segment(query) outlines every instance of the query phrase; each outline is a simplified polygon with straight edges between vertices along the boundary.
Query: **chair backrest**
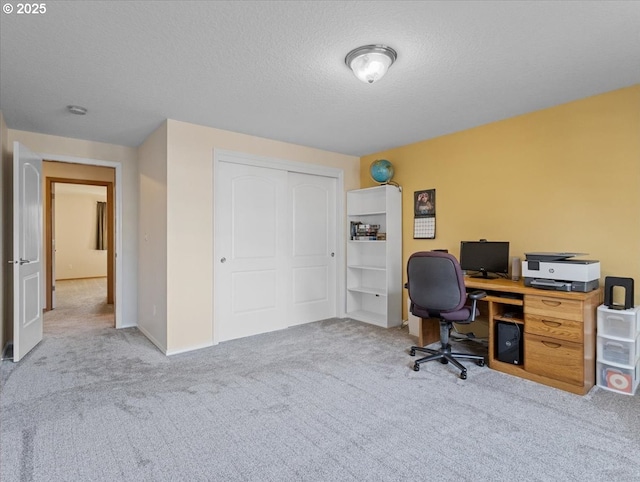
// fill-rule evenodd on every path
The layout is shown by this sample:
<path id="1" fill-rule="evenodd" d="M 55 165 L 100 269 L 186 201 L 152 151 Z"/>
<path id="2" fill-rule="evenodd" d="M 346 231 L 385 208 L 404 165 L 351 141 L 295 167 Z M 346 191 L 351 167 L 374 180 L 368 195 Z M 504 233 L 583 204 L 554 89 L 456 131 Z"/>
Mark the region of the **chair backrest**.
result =
<path id="1" fill-rule="evenodd" d="M 458 261 L 453 255 L 444 252 L 432 251 L 425 251 L 412 254 L 407 262 L 408 292 L 412 303 L 433 315 L 460 310 L 464 307 L 467 298 L 464 277 Z"/>

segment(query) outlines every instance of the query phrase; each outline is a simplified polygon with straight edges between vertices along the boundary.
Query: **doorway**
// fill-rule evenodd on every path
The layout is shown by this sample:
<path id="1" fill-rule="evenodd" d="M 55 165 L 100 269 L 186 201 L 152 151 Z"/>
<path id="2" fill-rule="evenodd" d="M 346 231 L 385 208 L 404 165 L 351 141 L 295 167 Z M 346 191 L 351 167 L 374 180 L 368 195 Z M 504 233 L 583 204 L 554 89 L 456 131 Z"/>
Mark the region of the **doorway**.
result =
<path id="1" fill-rule="evenodd" d="M 113 220 L 112 209 L 113 187 L 111 183 L 97 184 L 93 181 L 61 182 L 48 177 L 48 186 L 50 207 L 46 215 L 51 218 L 47 226 L 47 258 L 51 261 L 46 263 L 48 288 L 47 307 L 56 311 L 55 316 L 44 316 L 48 326 L 53 318 L 60 318 L 63 310 L 69 319 L 83 318 L 92 319 L 99 313 L 101 322 L 108 321 L 110 327 L 114 327 L 113 310 L 113 253 L 112 244 Z"/>
<path id="2" fill-rule="evenodd" d="M 122 317 L 123 293 L 122 282 L 115 284 L 116 277 L 122 279 L 122 262 L 116 254 L 122 250 L 122 189 L 116 186 L 122 186 L 122 166 L 120 162 L 35 153 L 19 142 L 13 141 L 13 168 L 14 176 L 12 205 L 13 215 L 13 267 L 14 275 L 13 292 L 13 359 L 16 363 L 43 339 L 43 312 L 46 307 L 47 289 L 46 284 L 47 260 L 50 264 L 48 272 L 52 274 L 51 253 L 46 260 L 46 213 L 50 211 L 49 201 L 45 193 L 48 187 L 45 177 L 54 177 L 67 170 L 75 170 L 74 174 L 67 177 L 75 181 L 94 180 L 92 175 L 82 175 L 97 169 L 104 169 L 109 173 L 110 195 L 112 200 L 111 243 L 113 252 L 111 265 L 114 291 L 114 301 L 119 300 L 115 306 L 111 305 L 114 312 L 111 324 L 118 328 L 124 327 Z M 45 164 L 54 169 L 45 176 Z"/>
<path id="3" fill-rule="evenodd" d="M 86 306 L 97 306 L 100 313 L 111 310 L 110 327 L 117 327 L 116 300 L 116 244 L 115 215 L 116 211 L 115 198 L 115 168 L 83 165 L 45 160 L 43 164 L 44 189 L 45 237 L 45 312 L 58 309 L 57 294 L 73 295 L 73 299 L 65 298 L 65 314 L 70 318 L 74 317 L 71 301 L 77 304 L 79 312 Z M 105 226 L 102 250 L 98 250 L 91 240 L 87 239 L 97 229 L 97 225 L 86 226 L 92 222 L 81 217 L 91 215 L 86 211 L 93 209 L 93 221 L 97 221 L 98 205 L 88 205 L 99 200 L 87 194 L 93 190 L 104 192 L 103 200 L 106 204 L 104 218 Z M 58 261 L 56 247 L 59 236 L 76 246 L 71 248 L 75 253 L 60 253 L 65 263 L 61 265 Z M 73 211 L 74 219 L 62 223 L 55 217 L 61 202 Z M 77 243 L 68 239 L 76 234 L 86 237 L 83 242 Z M 62 287 L 55 279 L 74 279 L 74 281 L 64 281 Z M 56 234 L 56 225 L 66 231 Z M 48 315 L 48 319 L 62 314 L 60 309 L 57 315 Z M 97 264 L 100 259 L 105 263 L 100 268 Z M 70 256 L 78 262 L 71 261 L 65 257 Z M 105 294 L 104 299 L 100 299 L 102 289 Z M 90 283 L 88 278 L 95 278 Z M 69 192 L 76 192 L 73 196 Z"/>

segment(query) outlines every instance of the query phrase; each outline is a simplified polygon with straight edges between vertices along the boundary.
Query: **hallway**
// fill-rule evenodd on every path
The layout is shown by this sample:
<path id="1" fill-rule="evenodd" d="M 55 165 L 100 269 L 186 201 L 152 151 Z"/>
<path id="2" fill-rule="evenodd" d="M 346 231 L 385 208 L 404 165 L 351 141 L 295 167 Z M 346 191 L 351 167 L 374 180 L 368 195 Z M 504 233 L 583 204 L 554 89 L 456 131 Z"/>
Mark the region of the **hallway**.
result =
<path id="1" fill-rule="evenodd" d="M 114 305 L 106 304 L 106 293 L 107 278 L 94 278 L 70 280 L 56 280 L 56 309 L 44 313 L 44 336 L 69 334 L 71 332 L 77 333 L 94 330 L 101 330 L 107 328 L 114 328 Z"/>

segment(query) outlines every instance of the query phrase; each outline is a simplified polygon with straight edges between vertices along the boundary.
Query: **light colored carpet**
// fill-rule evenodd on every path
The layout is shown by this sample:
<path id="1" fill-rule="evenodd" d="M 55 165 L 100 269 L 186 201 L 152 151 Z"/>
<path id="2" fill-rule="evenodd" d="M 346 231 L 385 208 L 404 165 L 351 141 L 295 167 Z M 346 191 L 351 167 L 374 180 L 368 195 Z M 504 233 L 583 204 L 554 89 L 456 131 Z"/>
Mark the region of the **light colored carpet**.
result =
<path id="1" fill-rule="evenodd" d="M 403 329 L 386 330 L 355 321 L 329 320 L 224 343 L 214 347 L 166 358 L 136 329 L 117 330 L 91 317 L 87 320 L 65 321 L 66 328 L 47 323 L 44 341 L 18 364 L 6 361 L 0 366 L 0 406 L 2 421 L 0 436 L 0 478 L 4 481 L 392 481 L 416 480 L 461 481 L 640 481 L 640 397 L 622 395 L 595 388 L 584 398 L 467 363 L 470 377 L 462 382 L 451 367 L 432 362 L 413 372 L 408 347 L 416 341 Z"/>
<path id="2" fill-rule="evenodd" d="M 91 331 L 97 328 L 115 327 L 114 306 L 106 303 L 107 293 L 107 278 L 87 278 L 89 279 L 66 280 L 56 280 L 56 308 L 44 314 L 44 329 L 45 335 L 57 336 L 83 332 L 87 330 Z"/>

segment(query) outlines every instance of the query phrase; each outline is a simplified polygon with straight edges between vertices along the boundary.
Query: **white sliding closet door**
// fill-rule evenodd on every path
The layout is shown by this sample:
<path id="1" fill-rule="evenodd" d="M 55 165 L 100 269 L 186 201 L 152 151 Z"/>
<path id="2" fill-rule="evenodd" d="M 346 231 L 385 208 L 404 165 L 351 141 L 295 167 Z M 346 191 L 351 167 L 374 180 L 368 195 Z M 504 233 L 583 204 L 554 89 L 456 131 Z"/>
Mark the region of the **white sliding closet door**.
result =
<path id="1" fill-rule="evenodd" d="M 292 214 L 291 288 L 289 312 L 289 325 L 297 325 L 336 316 L 336 260 L 335 256 L 336 230 L 336 182 L 335 178 L 295 173 L 289 173 L 289 184 Z"/>
<path id="2" fill-rule="evenodd" d="M 215 217 L 214 304 L 216 341 L 223 341 L 281 329 L 289 326 L 316 321 L 336 316 L 336 178 L 292 172 L 238 163 L 220 161 L 218 166 L 215 199 Z"/>
<path id="3" fill-rule="evenodd" d="M 233 163 L 220 162 L 218 171 L 219 181 L 216 185 L 216 253 L 220 255 L 215 260 L 215 307 L 218 342 L 280 329 L 287 327 L 288 247 L 290 227 L 287 215 L 287 172 L 283 171 Z"/>

